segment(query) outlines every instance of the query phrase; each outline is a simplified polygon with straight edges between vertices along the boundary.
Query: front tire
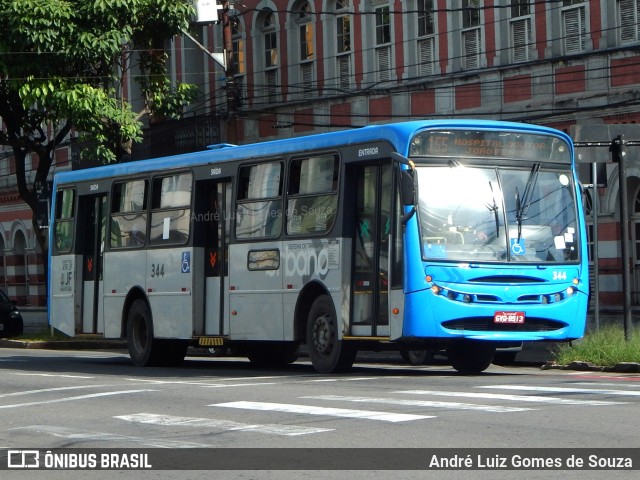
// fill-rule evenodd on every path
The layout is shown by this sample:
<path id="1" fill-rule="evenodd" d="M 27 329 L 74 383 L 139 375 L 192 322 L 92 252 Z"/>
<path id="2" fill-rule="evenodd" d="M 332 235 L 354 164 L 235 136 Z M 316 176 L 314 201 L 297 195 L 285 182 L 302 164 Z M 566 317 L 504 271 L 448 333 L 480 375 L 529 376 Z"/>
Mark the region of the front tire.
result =
<path id="1" fill-rule="evenodd" d="M 350 369 L 354 363 L 357 351 L 353 346 L 339 339 L 338 323 L 333 302 L 328 295 L 320 295 L 313 303 L 308 316 L 306 337 L 309 354 L 313 367 L 319 373 L 332 373 L 343 372 Z"/>
<path id="2" fill-rule="evenodd" d="M 492 362 L 496 349 L 495 345 L 490 342 L 486 342 L 469 340 L 461 340 L 450 345 L 447 349 L 447 353 L 449 361 L 452 367 L 460 373 L 465 374 L 477 374 L 482 372 L 487 369 Z"/>

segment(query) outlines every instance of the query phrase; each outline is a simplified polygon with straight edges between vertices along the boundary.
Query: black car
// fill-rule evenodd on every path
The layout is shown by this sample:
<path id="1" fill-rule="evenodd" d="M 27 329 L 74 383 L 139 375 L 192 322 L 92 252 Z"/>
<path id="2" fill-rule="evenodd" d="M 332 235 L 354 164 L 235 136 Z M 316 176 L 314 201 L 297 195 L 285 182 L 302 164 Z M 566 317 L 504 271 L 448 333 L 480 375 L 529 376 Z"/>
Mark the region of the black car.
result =
<path id="1" fill-rule="evenodd" d="M 18 336 L 23 334 L 23 319 L 14 301 L 10 300 L 4 291 L 0 290 L 0 338 L 6 338 Z"/>

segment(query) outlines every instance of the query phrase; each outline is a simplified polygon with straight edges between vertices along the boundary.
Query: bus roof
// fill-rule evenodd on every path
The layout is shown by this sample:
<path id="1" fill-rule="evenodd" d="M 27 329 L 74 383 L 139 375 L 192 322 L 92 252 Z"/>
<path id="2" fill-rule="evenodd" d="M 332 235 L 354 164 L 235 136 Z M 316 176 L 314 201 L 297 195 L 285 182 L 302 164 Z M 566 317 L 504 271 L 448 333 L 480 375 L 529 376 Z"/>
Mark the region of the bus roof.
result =
<path id="1" fill-rule="evenodd" d="M 351 129 L 269 141 L 222 148 L 207 149 L 203 151 L 129 162 L 71 171 L 60 172 L 56 174 L 56 183 L 69 183 L 131 175 L 165 169 L 175 169 L 228 161 L 288 154 L 307 151 L 334 148 L 340 146 L 360 144 L 368 141 L 387 140 L 402 154 L 407 153 L 409 139 L 418 131 L 428 128 L 506 129 L 534 133 L 557 133 L 570 142 L 570 138 L 562 132 L 538 125 L 501 121 L 470 119 L 444 119 L 442 120 L 421 120 L 367 126 L 357 129 Z"/>

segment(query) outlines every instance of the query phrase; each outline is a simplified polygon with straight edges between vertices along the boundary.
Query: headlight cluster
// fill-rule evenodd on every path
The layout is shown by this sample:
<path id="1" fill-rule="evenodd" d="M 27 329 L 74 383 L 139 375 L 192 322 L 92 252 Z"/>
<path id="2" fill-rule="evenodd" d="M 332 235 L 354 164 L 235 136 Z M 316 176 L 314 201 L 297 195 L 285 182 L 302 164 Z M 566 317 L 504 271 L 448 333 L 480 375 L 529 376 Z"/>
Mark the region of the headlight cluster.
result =
<path id="1" fill-rule="evenodd" d="M 499 295 L 487 294 L 473 294 L 457 292 L 451 289 L 448 289 L 435 284 L 433 278 L 427 274 L 426 281 L 432 284 L 429 288 L 433 294 L 439 296 L 443 296 L 452 301 L 457 301 L 467 303 L 479 302 L 482 303 L 495 303 L 501 301 Z M 550 304 L 557 303 L 575 294 L 578 291 L 577 286 L 571 286 L 556 293 L 533 295 L 529 294 L 523 295 L 517 299 L 518 302 L 525 303 L 531 303 Z M 576 285 L 579 283 L 579 279 L 574 279 L 572 283 Z"/>

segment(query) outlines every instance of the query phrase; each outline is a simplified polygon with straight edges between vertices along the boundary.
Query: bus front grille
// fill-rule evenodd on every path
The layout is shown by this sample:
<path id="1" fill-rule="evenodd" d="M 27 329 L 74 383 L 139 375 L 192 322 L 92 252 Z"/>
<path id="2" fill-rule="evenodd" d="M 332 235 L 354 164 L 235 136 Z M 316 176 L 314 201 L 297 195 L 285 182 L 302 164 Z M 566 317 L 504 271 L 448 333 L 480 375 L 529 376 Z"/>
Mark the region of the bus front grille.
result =
<path id="1" fill-rule="evenodd" d="M 494 322 L 492 317 L 473 317 L 471 318 L 458 319 L 447 321 L 442 323 L 443 327 L 451 330 L 462 331 L 460 330 L 475 331 L 529 332 L 554 331 L 567 327 L 567 323 L 542 318 L 530 317 L 526 318 L 525 323 L 519 324 L 498 324 Z"/>

